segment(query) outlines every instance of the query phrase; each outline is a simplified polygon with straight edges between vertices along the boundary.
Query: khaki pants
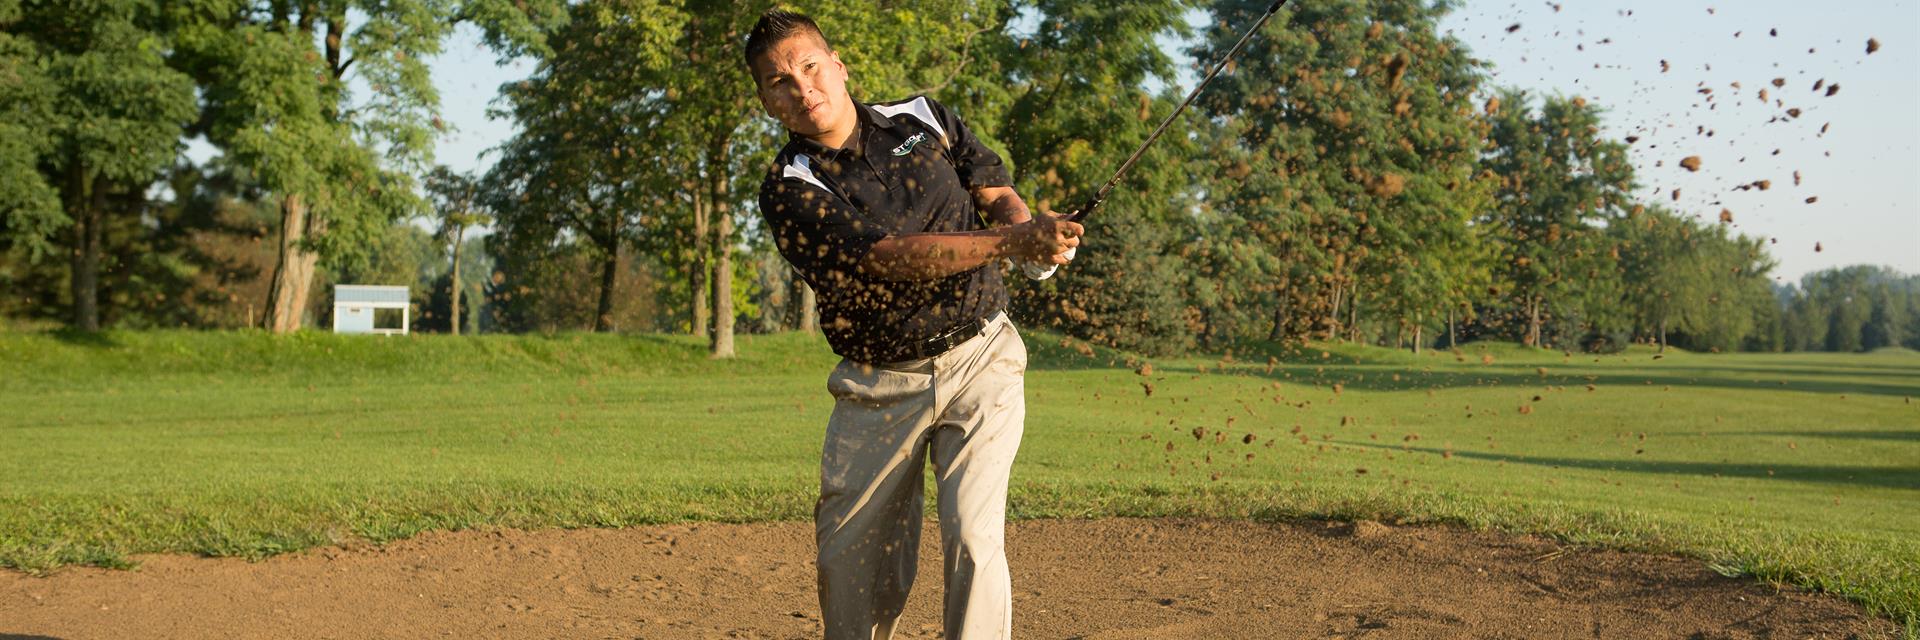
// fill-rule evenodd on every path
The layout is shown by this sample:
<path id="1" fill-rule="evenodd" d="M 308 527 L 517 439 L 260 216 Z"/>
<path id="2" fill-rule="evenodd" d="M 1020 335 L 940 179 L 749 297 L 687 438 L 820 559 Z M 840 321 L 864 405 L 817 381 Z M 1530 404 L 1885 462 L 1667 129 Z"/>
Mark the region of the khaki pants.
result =
<path id="1" fill-rule="evenodd" d="M 945 559 L 945 637 L 957 640 L 1004 639 L 1010 637 L 1012 600 L 1008 566 L 1003 552 L 1008 476 L 1023 431 L 1026 349 L 1011 322 L 1002 313 L 989 323 L 982 334 L 937 357 L 876 367 L 843 360 L 830 376 L 828 386 L 836 401 L 826 434 L 822 465 L 821 496 L 817 504 L 818 586 L 828 640 L 889 639 L 915 578 L 923 508 L 923 469 L 928 458 L 933 461 L 938 489 L 938 509 Z"/>

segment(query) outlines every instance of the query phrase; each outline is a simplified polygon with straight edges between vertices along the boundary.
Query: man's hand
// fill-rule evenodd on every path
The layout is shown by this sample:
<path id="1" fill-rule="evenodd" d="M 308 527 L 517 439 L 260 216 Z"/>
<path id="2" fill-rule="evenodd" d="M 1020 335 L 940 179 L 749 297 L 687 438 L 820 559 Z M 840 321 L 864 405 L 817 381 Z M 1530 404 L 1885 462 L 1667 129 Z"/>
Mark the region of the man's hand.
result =
<path id="1" fill-rule="evenodd" d="M 1081 244 L 1084 227 L 1078 223 L 1068 221 L 1064 215 L 1048 213 L 1016 225 L 1010 231 L 1008 253 L 1019 262 L 1046 265 L 1066 264 L 1073 257 L 1068 253 Z"/>

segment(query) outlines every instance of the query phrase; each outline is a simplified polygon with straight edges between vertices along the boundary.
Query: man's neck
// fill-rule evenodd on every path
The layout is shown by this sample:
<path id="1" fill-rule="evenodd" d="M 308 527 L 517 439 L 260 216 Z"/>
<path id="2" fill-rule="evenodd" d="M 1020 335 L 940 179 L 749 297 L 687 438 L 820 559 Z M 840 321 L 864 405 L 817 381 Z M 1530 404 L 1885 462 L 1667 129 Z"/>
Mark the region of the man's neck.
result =
<path id="1" fill-rule="evenodd" d="M 860 105 L 856 103 L 850 103 L 851 109 L 841 125 L 815 136 L 808 136 L 809 139 L 825 147 L 832 149 L 842 149 L 846 148 L 859 129 L 859 115 Z"/>

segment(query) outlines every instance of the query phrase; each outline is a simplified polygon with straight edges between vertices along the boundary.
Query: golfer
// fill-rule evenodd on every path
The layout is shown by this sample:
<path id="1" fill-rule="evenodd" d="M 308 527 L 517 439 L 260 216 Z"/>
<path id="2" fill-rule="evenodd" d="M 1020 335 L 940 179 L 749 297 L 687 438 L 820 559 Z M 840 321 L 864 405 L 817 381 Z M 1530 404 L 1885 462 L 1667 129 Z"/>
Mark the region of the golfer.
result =
<path id="1" fill-rule="evenodd" d="M 862 104 L 847 94 L 848 69 L 811 18 L 777 9 L 763 14 L 748 38 L 744 57 L 762 105 L 791 134 L 761 186 L 759 209 L 781 254 L 817 292 L 820 323 L 832 349 L 844 358 L 827 379 L 835 404 L 826 431 L 816 515 L 819 593 L 827 639 L 890 639 L 915 577 L 923 504 L 923 470 L 930 458 L 934 469 L 945 564 L 945 637 L 966 640 L 1010 637 L 1012 588 L 1003 551 L 1007 481 L 1023 430 L 1026 349 L 1004 310 L 1009 301 L 998 265 L 1004 257 L 1031 266 L 1064 264 L 1083 227 L 1049 214 L 1031 218 L 1001 159 L 978 140 L 955 114 L 925 96 L 892 103 Z"/>

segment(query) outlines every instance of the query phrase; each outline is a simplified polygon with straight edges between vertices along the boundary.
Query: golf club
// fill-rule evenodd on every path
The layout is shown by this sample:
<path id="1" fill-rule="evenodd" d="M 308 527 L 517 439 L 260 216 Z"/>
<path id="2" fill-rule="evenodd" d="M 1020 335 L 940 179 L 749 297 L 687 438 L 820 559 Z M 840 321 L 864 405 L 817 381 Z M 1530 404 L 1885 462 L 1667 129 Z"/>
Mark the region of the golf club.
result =
<path id="1" fill-rule="evenodd" d="M 1196 98 L 1204 88 L 1266 23 L 1288 0 L 1275 0 L 1255 23 L 1233 46 L 1222 58 L 1212 65 L 1208 73 L 1195 87 L 1178 107 L 1164 119 L 1146 141 L 1123 163 L 1112 177 L 1094 195 L 1089 202 L 1069 215 L 1067 219 L 1074 222 L 1079 222 L 1090 214 L 1100 205 L 1147 149 L 1161 136 L 1170 125 Z"/>

